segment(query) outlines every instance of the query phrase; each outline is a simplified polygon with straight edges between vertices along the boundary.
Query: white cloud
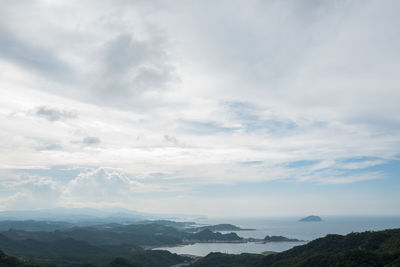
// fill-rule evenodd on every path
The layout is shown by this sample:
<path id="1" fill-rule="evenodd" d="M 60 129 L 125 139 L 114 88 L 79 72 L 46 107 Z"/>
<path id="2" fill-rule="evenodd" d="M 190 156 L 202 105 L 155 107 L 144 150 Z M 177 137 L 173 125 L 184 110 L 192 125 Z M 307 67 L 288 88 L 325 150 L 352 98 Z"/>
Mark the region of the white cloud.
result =
<path id="1" fill-rule="evenodd" d="M 67 198 L 72 198 L 80 200 L 104 201 L 108 201 L 112 202 L 117 200 L 121 202 L 121 198 L 125 197 L 129 198 L 129 194 L 133 193 L 136 187 L 141 185 L 124 174 L 116 170 L 100 168 L 98 169 L 79 174 L 76 178 L 70 181 L 63 196 Z"/>
<path id="2" fill-rule="evenodd" d="M 174 185 L 172 186 L 155 183 L 145 184 L 140 182 L 129 175 L 117 169 L 105 168 L 97 168 L 95 169 L 82 170 L 80 174 L 75 178 L 69 181 L 62 194 L 60 203 L 63 205 L 85 205 L 83 204 L 91 205 L 96 202 L 107 206 L 110 205 L 116 205 L 128 207 L 133 207 L 130 205 L 134 204 L 134 199 L 139 195 L 144 193 L 167 192 L 180 192 L 181 188 Z"/>
<path id="3" fill-rule="evenodd" d="M 55 207 L 59 204 L 58 200 L 63 189 L 64 188 L 50 177 L 46 177 L 26 174 L 14 179 L 1 179 L 0 194 L 3 209 L 33 209 L 42 207 L 43 208 Z"/>

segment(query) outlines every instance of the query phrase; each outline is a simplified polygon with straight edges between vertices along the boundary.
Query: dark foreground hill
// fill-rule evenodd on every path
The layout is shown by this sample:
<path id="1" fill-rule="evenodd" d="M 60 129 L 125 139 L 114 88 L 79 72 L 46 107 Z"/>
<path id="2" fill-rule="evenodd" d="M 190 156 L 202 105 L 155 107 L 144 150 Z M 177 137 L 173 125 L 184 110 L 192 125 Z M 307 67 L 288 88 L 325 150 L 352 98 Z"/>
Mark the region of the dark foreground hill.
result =
<path id="1" fill-rule="evenodd" d="M 274 267 L 284 266 L 305 267 L 310 267 L 351 266 L 358 267 L 379 266 L 396 267 L 400 266 L 400 229 L 389 230 L 374 232 L 352 233 L 345 236 L 337 235 L 328 235 L 325 237 L 314 240 L 305 245 L 295 247 L 287 251 L 266 256 L 262 256 L 254 254 L 231 255 L 219 253 L 212 253 L 203 258 L 192 265 L 196 267 L 206 267 L 243 266 L 248 266 L 261 267 L 265 266 Z"/>

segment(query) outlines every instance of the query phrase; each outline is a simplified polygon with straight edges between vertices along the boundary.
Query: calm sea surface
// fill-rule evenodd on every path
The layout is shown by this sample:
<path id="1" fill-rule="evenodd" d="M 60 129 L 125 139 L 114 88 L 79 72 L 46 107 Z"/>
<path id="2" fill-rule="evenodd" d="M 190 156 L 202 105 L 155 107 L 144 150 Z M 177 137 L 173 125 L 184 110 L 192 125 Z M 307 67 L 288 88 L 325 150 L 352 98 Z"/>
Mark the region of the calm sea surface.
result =
<path id="1" fill-rule="evenodd" d="M 197 221 L 198 224 L 203 224 L 207 225 L 211 224 L 228 223 L 236 225 L 245 228 L 257 229 L 254 231 L 237 231 L 238 236 L 245 237 L 263 238 L 267 235 L 281 235 L 286 237 L 309 241 L 330 234 L 345 234 L 353 232 L 357 232 L 379 230 L 396 228 L 400 228 L 400 216 L 370 217 L 336 217 L 332 216 L 322 217 L 323 222 L 298 222 L 298 217 L 288 218 L 248 219 L 209 219 Z M 266 251 L 271 251 L 280 252 L 291 248 L 294 246 L 305 244 L 304 242 L 273 242 L 265 244 L 249 243 L 200 243 L 182 246 L 157 248 L 167 250 L 173 253 L 182 254 L 188 254 L 200 256 L 204 256 L 211 252 L 219 252 L 237 254 L 245 252 L 250 253 L 260 253 Z"/>

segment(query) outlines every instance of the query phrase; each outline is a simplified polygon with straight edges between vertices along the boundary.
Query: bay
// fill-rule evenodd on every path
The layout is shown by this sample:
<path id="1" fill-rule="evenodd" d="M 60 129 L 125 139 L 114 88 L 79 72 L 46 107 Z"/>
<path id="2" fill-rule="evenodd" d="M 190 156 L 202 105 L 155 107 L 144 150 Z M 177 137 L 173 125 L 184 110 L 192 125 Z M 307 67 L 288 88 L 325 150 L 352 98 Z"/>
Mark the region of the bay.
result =
<path id="1" fill-rule="evenodd" d="M 245 228 L 256 229 L 253 231 L 233 231 L 240 236 L 246 238 L 250 237 L 259 238 L 263 238 L 267 235 L 280 235 L 290 238 L 294 238 L 307 241 L 305 242 L 272 242 L 264 244 L 251 242 L 247 243 L 199 243 L 180 246 L 155 248 L 169 251 L 173 253 L 182 254 L 187 254 L 199 256 L 204 256 L 212 252 L 218 252 L 235 254 L 246 253 L 261 253 L 267 251 L 282 252 L 295 246 L 304 244 L 309 241 L 331 234 L 339 234 L 344 235 L 353 232 L 374 231 L 387 229 L 400 228 L 400 216 L 321 216 L 324 221 L 318 222 L 299 222 L 300 217 L 262 218 L 212 218 L 195 221 L 199 224 L 204 225 L 209 225 L 223 223 L 230 223 Z"/>

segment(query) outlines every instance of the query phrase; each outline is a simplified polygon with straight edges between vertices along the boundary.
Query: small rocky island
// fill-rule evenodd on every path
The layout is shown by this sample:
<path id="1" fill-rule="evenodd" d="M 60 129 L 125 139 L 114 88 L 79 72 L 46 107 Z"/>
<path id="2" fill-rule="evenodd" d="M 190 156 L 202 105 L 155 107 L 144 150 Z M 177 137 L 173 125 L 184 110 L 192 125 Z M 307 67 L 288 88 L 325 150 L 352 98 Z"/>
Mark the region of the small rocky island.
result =
<path id="1" fill-rule="evenodd" d="M 312 215 L 310 216 L 308 216 L 299 220 L 301 222 L 319 222 L 323 220 L 318 216 Z"/>

